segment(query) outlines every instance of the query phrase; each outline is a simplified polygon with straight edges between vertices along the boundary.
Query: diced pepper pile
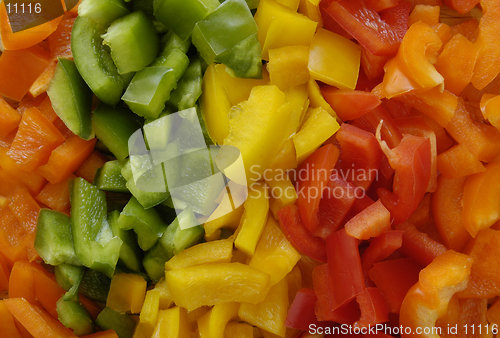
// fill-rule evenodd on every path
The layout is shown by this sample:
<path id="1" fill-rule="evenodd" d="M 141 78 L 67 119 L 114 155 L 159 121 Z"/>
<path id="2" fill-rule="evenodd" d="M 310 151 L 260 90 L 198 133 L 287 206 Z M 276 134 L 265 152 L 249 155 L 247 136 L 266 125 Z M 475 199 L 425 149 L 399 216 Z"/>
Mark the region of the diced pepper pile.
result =
<path id="1" fill-rule="evenodd" d="M 500 2 L 493 0 L 224 0 L 84 0 L 71 9 L 61 0 L 65 14 L 42 25 L 13 33 L 4 1 L 0 5 L 0 30 L 4 50 L 0 57 L 0 336 L 11 337 L 157 338 L 162 337 L 384 337 L 496 337 L 500 323 L 500 83 Z"/>

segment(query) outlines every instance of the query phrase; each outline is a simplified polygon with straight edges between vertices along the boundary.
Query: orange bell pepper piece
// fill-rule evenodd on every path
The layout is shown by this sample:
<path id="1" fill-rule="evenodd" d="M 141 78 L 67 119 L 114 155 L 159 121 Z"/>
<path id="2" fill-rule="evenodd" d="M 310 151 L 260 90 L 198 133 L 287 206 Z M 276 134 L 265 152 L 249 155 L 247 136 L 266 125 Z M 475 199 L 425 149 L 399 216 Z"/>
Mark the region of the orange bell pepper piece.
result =
<path id="1" fill-rule="evenodd" d="M 437 168 L 442 175 L 448 179 L 461 177 L 483 172 L 486 170 L 483 164 L 470 151 L 464 144 L 459 144 L 454 146 L 437 156 Z"/>
<path id="2" fill-rule="evenodd" d="M 33 270 L 31 265 L 28 261 L 24 260 L 20 260 L 15 263 L 11 271 L 9 282 L 9 298 L 22 298 L 26 299 L 29 303 L 40 305 L 36 298 L 34 281 L 34 277 Z"/>
<path id="3" fill-rule="evenodd" d="M 50 182 L 54 184 L 62 181 L 66 179 L 81 166 L 94 150 L 94 146 L 97 140 L 96 138 L 86 141 L 76 135 L 70 137 L 62 144 L 52 151 L 47 164 L 40 166 L 37 170 Z"/>
<path id="4" fill-rule="evenodd" d="M 476 18 L 471 20 L 467 21 L 451 26 L 451 31 L 452 35 L 459 34 L 463 35 L 465 37 L 470 41 L 472 42 L 475 40 L 478 26 L 479 26 L 479 22 Z"/>
<path id="5" fill-rule="evenodd" d="M 14 318 L 6 306 L 3 300 L 0 300 L 0 332 L 5 336 L 11 338 L 21 338 L 19 331 L 16 326 Z"/>
<path id="6" fill-rule="evenodd" d="M 27 49 L 13 50 L 5 50 L 0 57 L 0 76 L 2 80 L 0 84 L 0 93 L 19 102 L 29 90 L 33 83 L 46 69 L 49 65 L 50 61 L 50 54 L 39 46 L 34 46 Z"/>
<path id="7" fill-rule="evenodd" d="M 5 137 L 18 127 L 19 123 L 21 119 L 21 115 L 13 108 L 0 96 L 0 137 Z"/>
<path id="8" fill-rule="evenodd" d="M 460 13 L 467 13 L 479 3 L 479 0 L 444 0 L 445 5 L 455 10 Z"/>
<path id="9" fill-rule="evenodd" d="M 72 59 L 73 57 L 71 49 L 71 32 L 75 19 L 74 15 L 67 14 L 62 17 L 62 19 L 56 29 L 48 38 L 48 41 L 52 58 L 55 59 L 59 57 L 64 58 L 68 58 Z"/>
<path id="10" fill-rule="evenodd" d="M 37 201 L 42 203 L 52 209 L 63 212 L 69 210 L 70 204 L 68 185 L 70 180 L 75 178 L 77 176 L 70 175 L 67 179 L 55 184 L 49 182 L 45 186 L 35 198 Z"/>
<path id="11" fill-rule="evenodd" d="M 418 4 L 417 3 L 410 14 L 409 19 L 408 25 L 410 26 L 419 21 L 421 21 L 427 24 L 432 27 L 434 25 L 438 24 L 440 20 L 440 6 L 435 6 L 422 4 Z"/>
<path id="12" fill-rule="evenodd" d="M 477 38 L 475 42 L 479 50 L 478 58 L 474 70 L 471 82 L 476 88 L 480 90 L 487 86 L 500 72 L 500 65 L 497 61 L 500 57 L 500 40 L 497 35 L 500 30 L 500 8 L 497 1 L 493 0 L 482 0 L 480 2 L 483 14 L 479 22 L 479 28 Z"/>
<path id="13" fill-rule="evenodd" d="M 437 319 L 446 313 L 448 305 L 453 294 L 462 290 L 466 287 L 471 271 L 472 259 L 466 255 L 450 250 L 437 257 L 434 261 L 421 271 L 419 277 L 419 281 L 409 290 L 402 303 L 399 317 L 401 326 L 407 330 L 411 330 L 412 334 L 403 334 L 402 337 L 436 337 L 436 332 L 434 328 Z"/>
<path id="14" fill-rule="evenodd" d="M 32 171 L 40 165 L 47 163 L 51 153 L 55 148 L 64 142 L 64 137 L 49 120 L 46 119 L 37 108 L 33 107 L 26 110 L 23 115 L 15 138 L 7 154 L 11 158 L 24 169 L 28 171 Z"/>
<path id="15" fill-rule="evenodd" d="M 57 17 L 57 18 L 37 26 L 13 33 L 8 17 L 5 2 L 1 2 L 0 5 L 0 27 L 1 39 L 5 49 L 8 50 L 14 50 L 27 48 L 35 45 L 47 38 L 52 33 L 56 30 L 58 25 L 62 18 L 62 16 Z"/>
<path id="16" fill-rule="evenodd" d="M 115 331 L 113 330 L 108 330 L 106 331 L 102 331 L 94 333 L 89 335 L 83 336 L 80 338 L 119 338 Z"/>
<path id="17" fill-rule="evenodd" d="M 6 172 L 28 188 L 29 192 L 33 194 L 38 194 L 46 183 L 46 179 L 41 175 L 35 172 L 30 172 L 23 169 L 14 161 L 7 155 L 8 148 L 0 148 L 0 167 Z"/>
<path id="18" fill-rule="evenodd" d="M 500 156 L 500 131 L 494 127 L 485 123 L 480 122 L 473 119 L 462 99 L 458 99 L 458 105 L 454 116 L 449 125 L 445 126 L 446 131 L 459 143 L 465 144 L 474 155 L 482 162 L 490 162 L 497 157 Z"/>
<path id="19" fill-rule="evenodd" d="M 491 227 L 494 223 L 500 219 L 500 211 L 498 207 L 498 201 L 500 197 L 500 192 L 498 189 L 500 182 L 500 162 L 488 164 L 485 171 L 468 177 L 464 187 L 463 198 L 463 208 L 462 212 L 463 218 L 463 222 L 465 227 L 472 237 L 476 236 L 480 230 Z"/>
<path id="20" fill-rule="evenodd" d="M 438 57 L 435 66 L 436 70 L 444 77 L 445 81 L 444 80 L 445 89 L 458 96 L 470 82 L 472 78 L 477 56 L 477 47 L 465 37 L 460 34 L 456 34 L 445 44 L 442 51 Z"/>
<path id="21" fill-rule="evenodd" d="M 500 95 L 497 95 L 485 93 L 481 98 L 480 104 L 480 108 L 484 118 L 489 121 L 491 125 L 500 130 Z"/>
<path id="22" fill-rule="evenodd" d="M 498 263 L 498 257 L 500 245 L 500 231 L 491 229 L 485 229 L 480 231 L 472 241 L 468 243 L 464 252 L 470 256 L 475 261 L 472 265 L 471 273 L 468 285 L 458 296 L 462 298 L 491 298 L 500 293 L 500 267 Z"/>
<path id="23" fill-rule="evenodd" d="M 433 221 L 444 243 L 448 249 L 460 251 L 469 240 L 471 236 L 465 228 L 463 224 L 462 213 L 462 199 L 464 187 L 467 177 L 463 177 L 452 179 L 448 179 L 441 175 L 438 179 L 438 186 L 436 191 L 431 198 Z"/>
<path id="24" fill-rule="evenodd" d="M 102 167 L 107 160 L 106 156 L 97 150 L 94 150 L 90 155 L 82 164 L 75 173 L 76 176 L 81 177 L 88 181 L 89 183 L 93 183 L 97 170 Z"/>
<path id="25" fill-rule="evenodd" d="M 55 60 L 49 63 L 46 68 L 37 78 L 33 83 L 29 89 L 30 94 L 34 97 L 38 96 L 46 91 L 54 75 L 57 63 Z"/>
<path id="26" fill-rule="evenodd" d="M 0 253 L 0 293 L 2 293 L 6 291 L 8 291 L 8 287 L 10 274 L 10 270 L 8 266 L 2 253 Z"/>
<path id="27" fill-rule="evenodd" d="M 66 328 L 56 319 L 51 316 L 44 310 L 38 306 L 30 303 L 26 299 L 20 298 L 4 299 L 5 304 L 13 315 L 29 332 L 34 338 L 76 338 L 71 329 Z"/>
<path id="28" fill-rule="evenodd" d="M 416 83 L 422 88 L 431 88 L 443 84 L 444 80 L 443 76 L 439 74 L 433 65 L 436 60 L 437 54 L 442 45 L 442 41 L 435 31 L 427 24 L 421 21 L 413 24 L 406 33 L 403 39 L 396 57 L 397 62 L 400 68 L 405 75 Z"/>
<path id="29" fill-rule="evenodd" d="M 9 268 L 12 268 L 15 262 L 23 259 L 27 260 L 26 242 L 25 242 L 26 232 L 17 219 L 13 212 L 7 207 L 0 210 L 0 251 L 5 258 Z"/>
<path id="30" fill-rule="evenodd" d="M 32 261 L 38 258 L 38 254 L 34 248 L 34 243 L 37 221 L 40 208 L 39 204 L 36 202 L 27 189 L 19 187 L 10 195 L 11 202 L 9 207 L 26 232 L 26 245 L 29 260 Z"/>

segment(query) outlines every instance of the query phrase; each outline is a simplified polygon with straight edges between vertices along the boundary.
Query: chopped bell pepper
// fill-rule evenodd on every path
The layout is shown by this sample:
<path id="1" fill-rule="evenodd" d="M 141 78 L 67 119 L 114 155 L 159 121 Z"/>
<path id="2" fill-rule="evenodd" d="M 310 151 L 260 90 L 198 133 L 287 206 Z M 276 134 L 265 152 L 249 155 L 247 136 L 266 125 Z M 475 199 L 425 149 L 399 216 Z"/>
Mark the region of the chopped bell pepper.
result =
<path id="1" fill-rule="evenodd" d="M 142 308 L 146 292 L 147 283 L 141 275 L 133 274 L 120 273 L 114 275 L 111 281 L 110 289 L 107 297 L 106 306 L 118 312 L 130 312 L 134 314 L 140 313 Z"/>
<path id="2" fill-rule="evenodd" d="M 152 338 L 191 338 L 190 331 L 191 331 L 186 311 L 183 307 L 176 306 L 175 307 L 168 309 L 160 311 L 157 325 L 153 333 Z"/>
<path id="3" fill-rule="evenodd" d="M 287 279 L 285 278 L 270 288 L 264 300 L 255 304 L 243 302 L 240 306 L 238 313 L 239 318 L 251 324 L 281 337 L 285 337 L 285 322 L 289 305 L 288 296 L 288 288 Z M 272 317 L 267 314 L 273 313 Z"/>
<path id="4" fill-rule="evenodd" d="M 106 201 L 104 193 L 98 190 L 97 188 L 81 178 L 75 178 L 70 184 L 71 218 L 71 225 L 74 245 L 76 255 L 83 265 L 102 272 L 110 278 L 113 274 L 118 260 L 120 249 L 122 244 L 122 240 L 112 235 L 111 229 L 106 219 Z"/>
<path id="5" fill-rule="evenodd" d="M 103 40 L 101 36 L 106 30 L 106 26 L 98 23 L 89 18 L 78 16 L 74 24 L 72 32 L 71 45 L 76 66 L 81 75 L 94 94 L 102 101 L 112 106 L 117 104 L 130 79 L 130 75 L 120 75 L 109 53 L 102 44 Z"/>
<path id="6" fill-rule="evenodd" d="M 171 291 L 173 301 L 179 306 L 185 307 L 189 312 L 203 305 L 214 305 L 219 303 L 236 301 L 237 302 L 248 302 L 254 304 L 258 303 L 264 300 L 269 290 L 270 285 L 269 280 L 271 276 L 258 270 L 239 263 L 216 263 L 214 264 L 206 264 L 172 270 L 166 272 L 166 280 Z"/>
<path id="7" fill-rule="evenodd" d="M 279 228 L 277 223 L 272 216 L 270 216 L 264 229 L 254 254 L 248 264 L 251 267 L 261 271 L 270 275 L 270 284 L 274 285 L 287 276 L 292 270 L 295 265 L 300 259 L 300 255 L 298 252 L 286 238 Z"/>
<path id="8" fill-rule="evenodd" d="M 295 86 L 306 83 L 310 80 L 308 65 L 309 53 L 309 48 L 305 46 L 296 45 L 298 46 L 287 46 L 269 50 L 269 61 L 267 65 L 269 72 L 271 83 L 277 85 L 280 90 L 285 91 Z"/>
<path id="9" fill-rule="evenodd" d="M 432 263 L 422 270 L 419 276 L 419 282 L 410 289 L 405 297 L 401 306 L 400 315 L 400 325 L 410 328 L 413 337 L 431 337 L 429 330 L 434 327 L 437 319 L 445 314 L 450 300 L 455 293 L 461 291 L 466 287 L 469 277 L 471 269 L 472 259 L 466 255 L 455 252 L 450 250 L 436 258 Z M 423 329 L 416 332 L 418 327 Z"/>
<path id="10" fill-rule="evenodd" d="M 221 239 L 213 241 L 198 244 L 181 252 L 173 257 L 165 263 L 165 270 L 167 271 L 197 265 L 209 263 L 229 263 L 231 260 L 233 248 L 233 239 Z"/>
<path id="11" fill-rule="evenodd" d="M 378 200 L 350 219 L 345 225 L 346 233 L 355 238 L 362 240 L 366 240 L 372 237 L 377 237 L 382 233 L 391 229 L 390 214 L 386 207 Z"/>
<path id="12" fill-rule="evenodd" d="M 96 22 L 109 25 L 115 20 L 121 17 L 130 13 L 124 0 L 89 0 L 81 2 L 83 3 L 78 6 L 78 15 L 84 17 L 88 17 Z"/>
<path id="13" fill-rule="evenodd" d="M 237 232 L 236 238 L 234 243 L 236 248 L 251 257 L 255 254 L 255 250 L 268 219 L 269 209 L 269 194 L 267 184 L 255 183 L 249 187 L 249 193 L 244 205 L 245 210 L 242 216 Z"/>
<path id="14" fill-rule="evenodd" d="M 339 35 L 321 28 L 314 34 L 310 46 L 308 67 L 310 72 L 311 78 L 342 89 L 354 89 L 357 81 L 360 63 L 361 50 L 357 44 Z"/>
<path id="15" fill-rule="evenodd" d="M 238 315 L 238 311 L 240 304 L 236 302 L 229 302 L 225 303 L 221 303 L 217 304 L 205 314 L 197 319 L 198 327 L 200 335 L 200 338 L 223 337 L 226 325 L 231 319 L 235 319 Z"/>

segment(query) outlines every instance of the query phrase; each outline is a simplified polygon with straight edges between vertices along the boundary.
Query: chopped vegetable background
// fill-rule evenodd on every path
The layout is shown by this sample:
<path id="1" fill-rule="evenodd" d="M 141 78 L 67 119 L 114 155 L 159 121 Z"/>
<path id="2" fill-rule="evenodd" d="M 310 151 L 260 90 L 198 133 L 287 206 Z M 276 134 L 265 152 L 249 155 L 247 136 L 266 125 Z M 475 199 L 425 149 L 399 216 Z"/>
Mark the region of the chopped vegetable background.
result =
<path id="1" fill-rule="evenodd" d="M 40 2 L 36 4 L 3 0 L 0 7 L 0 337 L 86 337 L 90 338 L 229 337 L 497 337 L 500 315 L 500 2 L 492 0 L 96 0 Z"/>

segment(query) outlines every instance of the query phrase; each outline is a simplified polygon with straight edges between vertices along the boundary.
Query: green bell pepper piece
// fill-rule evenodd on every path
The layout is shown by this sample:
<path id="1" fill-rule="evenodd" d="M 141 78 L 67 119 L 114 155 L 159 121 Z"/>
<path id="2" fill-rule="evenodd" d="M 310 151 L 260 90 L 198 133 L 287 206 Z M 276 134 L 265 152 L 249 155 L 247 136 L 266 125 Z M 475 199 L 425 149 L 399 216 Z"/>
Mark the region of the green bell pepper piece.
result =
<path id="1" fill-rule="evenodd" d="M 144 209 L 142 205 L 138 202 L 136 198 L 132 197 L 125 207 L 116 221 L 118 227 L 123 230 L 129 230 L 133 229 L 137 235 L 137 240 L 139 245 L 142 250 L 148 250 L 156 243 L 167 227 L 167 224 L 163 221 L 158 213 L 154 208 Z"/>
<path id="2" fill-rule="evenodd" d="M 63 296 L 56 302 L 56 309 L 58 316 L 59 321 L 66 327 L 72 329 L 75 335 L 80 336 L 88 335 L 94 332 L 94 323 L 91 316 L 87 311 L 84 306 L 77 301 L 65 301 Z"/>
<path id="3" fill-rule="evenodd" d="M 244 40 L 257 33 L 257 26 L 250 10 L 244 0 L 227 0 L 218 7 L 218 8 L 203 19 L 196 23 L 192 35 L 192 41 L 205 61 L 210 64 L 218 60 L 221 56 L 223 60 L 227 61 L 227 57 L 222 56 Z M 251 47 L 245 53 L 241 52 L 237 53 L 234 50 L 231 54 L 246 57 L 236 61 L 237 64 L 242 62 L 249 65 L 243 65 L 243 69 L 250 69 L 256 67 L 262 67 L 261 62 L 261 57 L 260 44 L 255 45 L 255 40 L 252 39 L 236 48 L 244 48 Z M 260 74 L 260 71 L 254 72 L 251 75 L 255 73 Z"/>
<path id="4" fill-rule="evenodd" d="M 177 84 L 177 88 L 173 90 L 170 96 L 169 103 L 177 108 L 178 111 L 194 107 L 202 92 L 202 76 L 203 78 L 201 63 L 200 59 L 196 57 L 192 59 L 188 67 L 180 79 Z"/>
<path id="5" fill-rule="evenodd" d="M 183 53 L 187 53 L 191 45 L 191 39 L 183 40 L 170 30 L 168 33 L 163 36 L 161 42 L 162 48 L 158 58 L 162 56 L 166 56 L 171 51 L 175 49 L 180 49 Z"/>
<path id="6" fill-rule="evenodd" d="M 38 217 L 36 234 L 34 246 L 38 253 L 45 263 L 55 266 L 64 263 L 78 265 L 82 265 L 76 254 L 74 249 L 70 221 L 70 217 L 63 213 L 54 210 L 46 209 L 41 209 Z"/>
<path id="7" fill-rule="evenodd" d="M 81 294 L 91 299 L 104 303 L 106 302 L 110 287 L 111 281 L 109 277 L 98 271 L 90 269 L 86 269 L 83 276 L 80 286 L 80 290 Z"/>
<path id="8" fill-rule="evenodd" d="M 122 165 L 118 160 L 113 160 L 105 163 L 102 167 L 97 170 L 94 180 L 94 184 L 101 190 L 105 191 L 109 191 L 121 193 L 129 193 L 128 189 L 126 186 L 126 181 L 121 173 Z"/>
<path id="9" fill-rule="evenodd" d="M 108 221 L 111 227 L 114 236 L 119 237 L 123 242 L 120 252 L 120 262 L 124 265 L 129 269 L 136 272 L 140 272 L 142 269 L 142 263 L 143 253 L 138 244 L 136 236 L 132 230 L 124 230 L 119 226 L 120 222 L 118 220 L 120 216 L 120 212 L 116 210 L 108 213 Z"/>
<path id="10" fill-rule="evenodd" d="M 119 102 L 123 92 L 130 81 L 132 74 L 120 75 L 109 53 L 103 45 L 103 40 L 101 36 L 106 32 L 107 26 L 96 22 L 89 18 L 78 16 L 74 23 L 71 36 L 71 47 L 73 54 L 75 64 L 82 77 L 93 92 L 101 101 L 113 106 Z"/>
<path id="11" fill-rule="evenodd" d="M 262 78 L 262 73 L 261 46 L 258 40 L 257 33 L 255 33 L 241 41 L 228 50 L 215 57 L 215 61 L 226 65 L 228 70 L 233 77 L 250 78 L 254 78 L 258 79 Z"/>
<path id="12" fill-rule="evenodd" d="M 103 273 L 109 277 L 113 276 L 114 270 L 118 260 L 122 242 L 120 238 L 113 236 L 111 229 L 106 218 L 106 195 L 96 187 L 82 178 L 78 177 L 70 182 L 71 224 L 74 246 L 76 255 L 83 265 L 89 268 L 97 270 Z"/>
<path id="13" fill-rule="evenodd" d="M 96 323 L 101 329 L 106 330 L 114 330 L 119 338 L 132 338 L 136 327 L 136 322 L 131 315 L 124 313 L 119 313 L 115 311 L 108 307 L 105 307 L 100 313 L 96 319 Z"/>
<path id="14" fill-rule="evenodd" d="M 193 28 L 196 23 L 219 6 L 219 0 L 154 0 L 154 16 L 170 30 L 180 37 L 183 40 L 187 40 L 191 34 Z"/>
<path id="15" fill-rule="evenodd" d="M 174 72 L 172 68 L 162 67 L 146 67 L 135 75 L 122 98 L 132 111 L 138 115 L 148 118 L 157 118 L 165 107 L 165 103 L 168 99 L 171 91 L 176 85 L 176 81 Z"/>
<path id="16" fill-rule="evenodd" d="M 77 69 L 73 60 L 59 58 L 55 71 L 54 76 L 47 90 L 53 108 L 56 113 L 71 131 L 82 138 L 88 140 L 94 137 L 91 122 L 91 114 L 92 92 L 83 79 Z"/>
<path id="17" fill-rule="evenodd" d="M 78 8 L 78 15 L 83 17 L 87 17 L 99 23 L 107 25 L 113 21 L 121 17 L 130 13 L 127 4 L 122 0 L 86 0 L 82 1 Z"/>
<path id="18" fill-rule="evenodd" d="M 124 161 L 129 154 L 128 143 L 129 139 L 133 133 L 140 129 L 142 125 L 142 121 L 137 116 L 127 109 L 118 108 L 114 108 L 102 103 L 101 102 L 93 112 L 92 119 L 92 124 L 97 138 L 103 142 L 104 144 L 113 154 L 119 161 Z"/>
<path id="19" fill-rule="evenodd" d="M 59 265 L 55 266 L 54 271 L 56 281 L 63 289 L 67 291 L 64 296 L 64 300 L 78 300 L 78 294 L 80 285 L 84 275 L 85 267 L 81 266 L 77 266 L 69 264 L 64 263 Z"/>
<path id="20" fill-rule="evenodd" d="M 102 36 L 104 44 L 110 47 L 111 51 L 111 57 L 115 64 L 119 74 L 124 74 L 138 71 L 144 68 L 155 59 L 159 51 L 159 39 L 158 34 L 151 20 L 141 11 L 137 11 L 120 18 L 112 22 L 107 31 L 107 33 Z"/>

